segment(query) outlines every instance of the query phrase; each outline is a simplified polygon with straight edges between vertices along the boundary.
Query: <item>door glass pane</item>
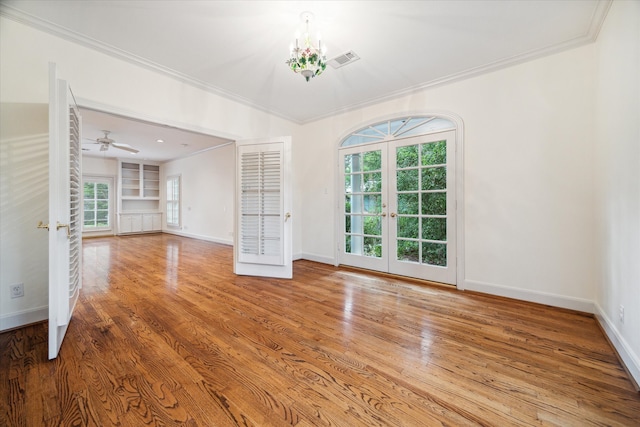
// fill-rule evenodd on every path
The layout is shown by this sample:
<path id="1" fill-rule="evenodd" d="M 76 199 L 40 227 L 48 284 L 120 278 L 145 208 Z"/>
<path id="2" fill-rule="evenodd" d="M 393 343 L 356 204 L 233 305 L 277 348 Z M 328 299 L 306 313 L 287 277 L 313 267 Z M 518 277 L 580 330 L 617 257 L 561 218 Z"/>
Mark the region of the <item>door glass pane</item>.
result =
<path id="1" fill-rule="evenodd" d="M 362 248 L 362 236 L 354 236 L 346 235 L 344 239 L 344 252 L 348 254 L 352 254 L 361 255 L 362 251 L 358 252 L 354 252 L 354 249 Z"/>
<path id="2" fill-rule="evenodd" d="M 419 214 L 419 193 L 402 193 L 397 195 L 398 214 L 404 214 L 415 215 Z"/>
<path id="3" fill-rule="evenodd" d="M 417 262 L 420 260 L 419 251 L 419 244 L 417 241 L 401 240 L 397 240 L 397 259 L 400 261 Z"/>
<path id="4" fill-rule="evenodd" d="M 446 215 L 446 192 L 439 192 L 435 193 L 422 193 L 422 214 L 427 215 Z"/>
<path id="5" fill-rule="evenodd" d="M 446 251 L 447 244 L 423 242 L 422 245 L 422 262 L 426 264 L 434 265 L 439 266 L 447 266 Z"/>
<path id="6" fill-rule="evenodd" d="M 345 193 L 359 192 L 363 192 L 362 179 L 362 174 L 358 173 L 353 173 L 355 174 L 345 175 Z"/>
<path id="7" fill-rule="evenodd" d="M 345 213 L 362 213 L 362 195 L 345 195 Z"/>
<path id="8" fill-rule="evenodd" d="M 405 170 L 397 171 L 397 191 L 417 191 L 419 188 L 419 169 L 412 169 L 410 170 Z"/>
<path id="9" fill-rule="evenodd" d="M 381 217 L 377 216 L 364 216 L 364 234 L 377 236 L 381 235 Z"/>
<path id="10" fill-rule="evenodd" d="M 381 192 L 382 180 L 380 171 L 375 173 L 369 173 L 363 174 L 363 188 L 365 192 Z"/>
<path id="11" fill-rule="evenodd" d="M 399 170 L 401 168 L 414 167 L 418 166 L 418 145 L 408 146 L 398 147 L 396 150 L 396 166 Z"/>
<path id="12" fill-rule="evenodd" d="M 381 238 L 369 237 L 364 237 L 364 250 L 363 255 L 372 257 L 381 258 L 382 256 L 382 242 Z"/>
<path id="13" fill-rule="evenodd" d="M 360 153 L 356 153 L 358 154 L 345 155 L 345 174 L 361 171 L 362 170 Z"/>
<path id="14" fill-rule="evenodd" d="M 446 164 L 446 140 L 442 141 L 434 142 L 422 144 L 422 159 L 421 163 L 423 166 L 430 165 L 435 165 Z"/>
<path id="15" fill-rule="evenodd" d="M 431 168 L 422 168 L 422 190 L 437 190 L 446 189 L 446 167 L 435 167 Z"/>
<path id="16" fill-rule="evenodd" d="M 367 152 L 363 154 L 363 169 L 365 172 L 370 171 L 376 171 L 381 169 L 381 150 Z"/>
<path id="17" fill-rule="evenodd" d="M 376 214 L 381 213 L 382 207 L 382 200 L 381 195 L 372 194 L 368 194 L 363 196 L 364 198 L 364 202 L 362 208 L 364 213 L 374 213 Z"/>
<path id="18" fill-rule="evenodd" d="M 348 215 L 349 220 L 349 229 L 347 232 L 354 234 L 363 234 L 363 223 L 362 218 L 364 218 L 360 215 Z"/>
<path id="19" fill-rule="evenodd" d="M 447 230 L 446 229 L 446 218 L 422 218 L 422 238 L 426 240 L 431 240 L 446 241 Z"/>
<path id="20" fill-rule="evenodd" d="M 419 228 L 419 217 L 408 217 L 398 216 L 397 219 L 397 236 L 401 238 L 412 238 L 417 239 L 420 237 Z"/>

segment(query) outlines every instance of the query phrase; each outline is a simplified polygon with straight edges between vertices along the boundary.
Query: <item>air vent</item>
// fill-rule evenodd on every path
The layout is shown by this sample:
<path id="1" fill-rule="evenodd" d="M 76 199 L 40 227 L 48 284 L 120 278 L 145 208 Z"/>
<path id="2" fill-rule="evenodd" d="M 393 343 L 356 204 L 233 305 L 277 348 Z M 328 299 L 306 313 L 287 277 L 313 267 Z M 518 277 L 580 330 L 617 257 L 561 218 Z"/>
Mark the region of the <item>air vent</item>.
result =
<path id="1" fill-rule="evenodd" d="M 360 57 L 352 51 L 349 51 L 332 59 L 328 61 L 328 64 L 332 66 L 335 69 L 342 67 L 358 60 Z"/>

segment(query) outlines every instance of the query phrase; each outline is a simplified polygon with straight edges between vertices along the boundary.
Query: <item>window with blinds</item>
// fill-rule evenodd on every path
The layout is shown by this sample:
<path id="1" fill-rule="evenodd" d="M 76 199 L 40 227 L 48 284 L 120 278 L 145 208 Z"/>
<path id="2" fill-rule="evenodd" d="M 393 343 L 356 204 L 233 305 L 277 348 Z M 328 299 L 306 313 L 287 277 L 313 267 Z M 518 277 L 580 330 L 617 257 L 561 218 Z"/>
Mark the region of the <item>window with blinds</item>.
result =
<path id="1" fill-rule="evenodd" d="M 166 219 L 168 227 L 180 227 L 181 222 L 180 213 L 180 175 L 168 177 L 166 182 L 167 186 L 166 197 Z"/>
<path id="2" fill-rule="evenodd" d="M 283 155 L 281 144 L 266 144 L 259 149 L 249 148 L 240 151 L 240 185 L 239 252 L 239 261 L 251 263 L 279 265 L 284 265 L 283 210 Z"/>

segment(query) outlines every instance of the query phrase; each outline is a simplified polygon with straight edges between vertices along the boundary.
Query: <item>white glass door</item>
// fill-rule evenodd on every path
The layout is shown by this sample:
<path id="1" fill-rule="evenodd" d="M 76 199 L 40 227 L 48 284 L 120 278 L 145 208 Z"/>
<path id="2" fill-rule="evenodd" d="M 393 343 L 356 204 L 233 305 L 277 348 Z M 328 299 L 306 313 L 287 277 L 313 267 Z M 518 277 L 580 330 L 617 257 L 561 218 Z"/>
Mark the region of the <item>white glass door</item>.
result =
<path id="1" fill-rule="evenodd" d="M 386 189 L 387 175 L 387 147 L 385 143 L 379 143 L 340 150 L 342 194 L 340 205 L 341 229 L 340 263 L 358 267 L 383 271 L 387 270 L 388 233 Z"/>
<path id="2" fill-rule="evenodd" d="M 341 236 L 339 258 L 341 264 L 456 285 L 455 208 L 455 132 L 449 131 L 379 143 L 351 147 L 340 150 L 342 196 L 340 204 L 340 218 Z"/>
<path id="3" fill-rule="evenodd" d="M 456 284 L 456 278 L 455 167 L 454 132 L 444 132 L 395 141 L 389 145 L 390 180 L 389 217 L 390 225 L 389 272 L 443 283 Z"/>

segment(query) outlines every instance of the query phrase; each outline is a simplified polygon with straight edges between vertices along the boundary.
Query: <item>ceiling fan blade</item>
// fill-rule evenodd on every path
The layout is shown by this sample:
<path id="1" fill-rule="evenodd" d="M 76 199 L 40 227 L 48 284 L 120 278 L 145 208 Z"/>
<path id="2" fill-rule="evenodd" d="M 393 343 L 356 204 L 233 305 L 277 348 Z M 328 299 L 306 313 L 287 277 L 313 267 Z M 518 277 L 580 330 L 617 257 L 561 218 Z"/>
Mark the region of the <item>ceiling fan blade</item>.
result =
<path id="1" fill-rule="evenodd" d="M 112 146 L 116 148 L 120 149 L 134 153 L 138 153 L 140 151 L 136 149 L 135 149 L 128 145 L 127 144 L 111 143 Z"/>

